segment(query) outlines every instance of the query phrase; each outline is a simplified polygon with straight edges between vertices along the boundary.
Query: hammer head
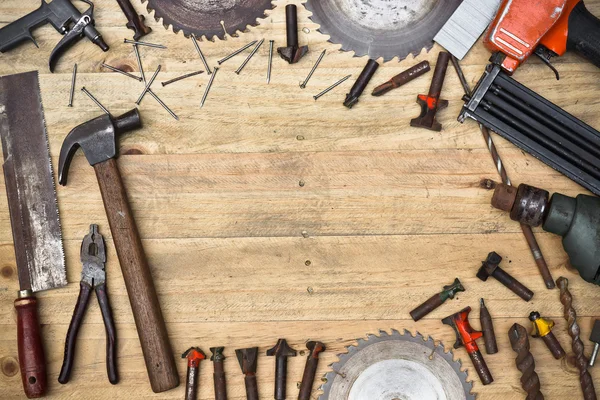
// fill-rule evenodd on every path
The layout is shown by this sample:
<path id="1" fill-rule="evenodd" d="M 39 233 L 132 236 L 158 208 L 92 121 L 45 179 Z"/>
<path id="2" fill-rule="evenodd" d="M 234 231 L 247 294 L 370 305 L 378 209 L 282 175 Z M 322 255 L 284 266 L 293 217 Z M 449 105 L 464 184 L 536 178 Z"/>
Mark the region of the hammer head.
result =
<path id="1" fill-rule="evenodd" d="M 475 341 L 483 336 L 482 332 L 474 330 L 471 326 L 468 319 L 469 314 L 471 311 L 471 307 L 466 307 L 466 308 L 443 319 L 442 322 L 447 325 L 452 326 L 457 336 L 457 340 L 453 347 L 457 349 L 462 346 L 466 347 L 469 354 L 479 349 Z"/>
<path id="2" fill-rule="evenodd" d="M 91 166 L 101 163 L 117 156 L 117 135 L 125 133 L 141 127 L 141 118 L 138 110 L 134 109 L 120 116 L 115 118 L 109 115 L 104 115 L 82 124 L 72 130 L 68 135 L 64 141 L 61 149 L 59 161 L 59 183 L 64 186 L 67 184 L 68 171 L 73 157 L 80 146 Z"/>
<path id="3" fill-rule="evenodd" d="M 485 281 L 494 273 L 494 271 L 499 265 L 503 258 L 495 252 L 490 252 L 486 260 L 482 262 L 482 265 L 478 271 L 477 276 L 480 280 Z"/>

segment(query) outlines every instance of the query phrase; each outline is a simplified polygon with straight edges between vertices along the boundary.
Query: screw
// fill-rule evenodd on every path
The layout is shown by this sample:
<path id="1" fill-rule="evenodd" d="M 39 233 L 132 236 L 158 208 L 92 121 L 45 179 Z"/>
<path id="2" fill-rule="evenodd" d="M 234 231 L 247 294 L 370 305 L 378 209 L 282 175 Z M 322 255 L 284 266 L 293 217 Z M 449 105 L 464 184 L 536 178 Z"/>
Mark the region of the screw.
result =
<path id="1" fill-rule="evenodd" d="M 144 79 L 140 78 L 142 77 L 138 77 L 125 71 L 115 67 L 102 63 L 101 66 L 112 71 L 119 73 L 128 77 L 136 80 L 140 82 Z"/>
<path id="2" fill-rule="evenodd" d="M 196 38 L 195 34 L 191 34 L 191 39 L 201 60 L 203 63 L 207 72 L 207 74 L 211 75 L 213 73 L 212 72 L 204 55 L 200 48 Z"/>
<path id="3" fill-rule="evenodd" d="M 245 67 L 247 64 L 256 53 L 262 45 L 264 43 L 264 39 L 262 39 L 255 47 L 245 60 L 235 72 L 235 73 L 239 75 Z"/>
<path id="4" fill-rule="evenodd" d="M 124 43 L 128 43 L 129 44 L 145 46 L 155 48 L 163 49 L 167 49 L 167 47 L 163 45 L 150 43 L 141 41 L 137 41 L 126 39 L 124 39 Z"/>
<path id="5" fill-rule="evenodd" d="M 267 74 L 267 84 L 269 84 L 271 80 L 272 69 L 272 65 L 274 46 L 274 40 L 270 40 L 269 43 L 269 56 Z"/>
<path id="6" fill-rule="evenodd" d="M 219 69 L 219 67 L 215 67 L 214 72 L 211 76 L 204 93 L 202 98 L 200 107 L 202 108 L 204 105 L 208 96 L 209 92 L 211 88 L 216 75 Z"/>
<path id="7" fill-rule="evenodd" d="M 136 102 L 137 105 L 141 105 L 140 104 L 144 97 L 146 93 L 150 90 L 151 86 L 159 73 L 161 70 L 161 65 L 159 65 L 156 70 L 149 82 L 148 81 L 144 90 Z"/>
<path id="8" fill-rule="evenodd" d="M 335 88 L 340 85 L 351 77 L 353 75 L 348 75 L 321 92 L 313 97 L 315 101 L 316 101 L 323 96 L 331 91 Z"/>
<path id="9" fill-rule="evenodd" d="M 323 50 L 323 51 L 319 57 L 315 64 L 309 73 L 307 77 L 304 82 L 300 84 L 300 88 L 305 89 L 307 85 L 307 84 L 316 70 L 326 53 L 326 50 Z"/>
<path id="10" fill-rule="evenodd" d="M 73 103 L 75 88 L 76 82 L 77 68 L 77 64 L 74 64 L 73 72 L 72 77 L 72 82 L 70 92 L 70 97 L 68 106 L 71 107 L 73 107 Z"/>
<path id="11" fill-rule="evenodd" d="M 235 51 L 222 59 L 218 61 L 219 66 L 220 65 L 223 63 L 236 56 L 245 50 L 257 43 L 257 41 L 256 40 L 247 44 L 241 48 Z"/>
<path id="12" fill-rule="evenodd" d="M 163 87 L 164 87 L 171 84 L 188 78 L 191 77 L 204 73 L 204 71 L 196 71 L 198 72 L 194 72 L 187 74 L 183 75 L 161 83 Z"/>
<path id="13" fill-rule="evenodd" d="M 109 111 L 84 87 L 81 88 L 82 92 L 84 92 L 98 107 L 102 109 L 102 111 L 106 113 L 107 115 L 111 115 Z"/>

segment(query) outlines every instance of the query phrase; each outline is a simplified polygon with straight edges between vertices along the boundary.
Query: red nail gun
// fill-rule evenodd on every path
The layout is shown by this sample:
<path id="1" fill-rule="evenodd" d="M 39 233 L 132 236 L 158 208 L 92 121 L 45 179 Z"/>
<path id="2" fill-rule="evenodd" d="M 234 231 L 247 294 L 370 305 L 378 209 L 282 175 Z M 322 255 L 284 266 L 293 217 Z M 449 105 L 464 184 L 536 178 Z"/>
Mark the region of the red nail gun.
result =
<path id="1" fill-rule="evenodd" d="M 600 20 L 590 13 L 582 0 L 504 0 L 501 5 L 495 18 L 489 28 L 484 41 L 487 48 L 502 58 L 496 61 L 507 72 L 511 74 L 525 61 L 533 54 L 539 56 L 546 64 L 550 66 L 559 78 L 558 73 L 550 63 L 551 57 L 562 56 L 568 50 L 576 51 L 600 68 Z"/>

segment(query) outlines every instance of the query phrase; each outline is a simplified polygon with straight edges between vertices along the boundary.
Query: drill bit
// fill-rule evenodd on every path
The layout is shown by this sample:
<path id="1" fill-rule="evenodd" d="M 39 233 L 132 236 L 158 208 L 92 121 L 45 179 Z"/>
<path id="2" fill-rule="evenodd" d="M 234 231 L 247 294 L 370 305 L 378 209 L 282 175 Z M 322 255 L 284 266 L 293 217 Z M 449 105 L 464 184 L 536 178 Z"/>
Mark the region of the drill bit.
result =
<path id="1" fill-rule="evenodd" d="M 530 351 L 530 345 L 526 329 L 522 326 L 516 323 L 510 328 L 508 333 L 512 349 L 517 353 L 516 362 L 516 366 L 522 374 L 521 379 L 521 386 L 527 393 L 526 400 L 543 400 L 544 397 L 540 390 L 540 384 L 539 377 L 535 371 L 535 361 Z"/>
<path id="2" fill-rule="evenodd" d="M 220 65 L 232 58 L 236 56 L 245 50 L 257 43 L 257 40 L 254 40 L 239 49 L 228 55 L 222 59 L 216 62 Z"/>
<path id="3" fill-rule="evenodd" d="M 548 289 L 554 289 L 555 285 L 554 281 L 531 227 L 521 223 L 521 228 L 528 244 L 533 257 L 543 279 L 545 284 Z M 494 142 L 490 132 L 487 128 L 480 124 L 480 129 L 484 138 L 491 156 L 503 183 L 510 186 L 512 185 L 511 181 L 505 168 Z M 451 60 L 466 95 L 470 96 L 471 90 L 460 65 L 459 60 L 455 57 L 451 55 Z"/>
<path id="4" fill-rule="evenodd" d="M 215 400 L 227 400 L 227 394 L 226 377 L 224 369 L 224 364 L 225 356 L 223 355 L 224 347 L 211 347 L 210 350 L 212 354 L 211 358 L 210 358 L 214 365 L 214 371 L 213 375 L 214 381 L 214 386 Z"/>
<path id="5" fill-rule="evenodd" d="M 535 337 L 540 337 L 544 342 L 556 360 L 563 358 L 566 354 L 560 343 L 555 336 L 552 331 L 555 324 L 552 320 L 541 317 L 540 313 L 535 311 L 530 313 L 529 318 L 533 325 L 532 336 Z"/>
<path id="6" fill-rule="evenodd" d="M 68 106 L 71 107 L 73 107 L 73 102 L 75 89 L 76 83 L 77 68 L 77 64 L 74 64 L 74 68 L 73 69 L 71 86 L 69 102 Z"/>
<path id="7" fill-rule="evenodd" d="M 321 54 L 312 68 L 307 77 L 300 85 L 300 88 L 305 89 L 309 81 L 318 67 L 322 60 L 326 54 L 326 50 L 323 50 Z"/>
<path id="8" fill-rule="evenodd" d="M 388 81 L 381 85 L 380 85 L 373 90 L 372 95 L 377 97 L 381 96 L 414 80 L 430 71 L 430 65 L 428 61 L 424 61 L 418 64 L 395 76 Z"/>
<path id="9" fill-rule="evenodd" d="M 588 370 L 588 361 L 584 353 L 584 346 L 580 338 L 580 329 L 577 320 L 577 315 L 573 305 L 573 298 L 568 288 L 568 278 L 561 277 L 555 282 L 560 290 L 560 300 L 564 307 L 564 317 L 568 325 L 568 333 L 572 339 L 572 347 L 575 357 L 575 363 L 580 372 L 580 381 L 583 393 L 584 400 L 596 400 L 596 395 L 591 375 Z"/>
<path id="10" fill-rule="evenodd" d="M 590 368 L 594 366 L 600 349 L 600 319 L 596 319 L 589 340 L 594 343 L 594 347 L 593 352 L 590 358 L 589 364 Z"/>

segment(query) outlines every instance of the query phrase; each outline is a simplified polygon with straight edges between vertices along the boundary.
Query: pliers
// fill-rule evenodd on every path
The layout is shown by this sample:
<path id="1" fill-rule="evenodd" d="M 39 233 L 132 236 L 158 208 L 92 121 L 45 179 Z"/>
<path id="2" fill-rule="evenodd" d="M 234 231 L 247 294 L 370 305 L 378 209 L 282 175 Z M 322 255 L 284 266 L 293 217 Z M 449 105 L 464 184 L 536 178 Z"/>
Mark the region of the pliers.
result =
<path id="1" fill-rule="evenodd" d="M 84 237 L 81 247 L 80 256 L 83 267 L 79 295 L 66 337 L 64 359 L 58 380 L 62 385 L 69 381 L 74 359 L 75 342 L 88 304 L 92 288 L 95 290 L 104 322 L 107 338 L 106 346 L 107 352 L 106 361 L 108 376 L 111 385 L 119 382 L 116 363 L 116 330 L 106 288 L 106 276 L 105 269 L 106 255 L 104 238 L 98 231 L 98 225 L 92 224 L 90 228 L 90 233 Z"/>

